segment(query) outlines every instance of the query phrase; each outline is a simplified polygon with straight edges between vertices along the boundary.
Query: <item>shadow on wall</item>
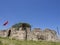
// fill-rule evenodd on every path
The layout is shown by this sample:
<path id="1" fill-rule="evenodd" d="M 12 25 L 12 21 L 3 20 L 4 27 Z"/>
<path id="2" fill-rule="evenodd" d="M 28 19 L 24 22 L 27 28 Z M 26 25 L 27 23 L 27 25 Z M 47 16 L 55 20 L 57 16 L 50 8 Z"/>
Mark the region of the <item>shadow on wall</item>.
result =
<path id="1" fill-rule="evenodd" d="M 7 37 L 8 35 L 8 38 L 11 34 L 11 29 L 10 31 L 9 29 Z"/>

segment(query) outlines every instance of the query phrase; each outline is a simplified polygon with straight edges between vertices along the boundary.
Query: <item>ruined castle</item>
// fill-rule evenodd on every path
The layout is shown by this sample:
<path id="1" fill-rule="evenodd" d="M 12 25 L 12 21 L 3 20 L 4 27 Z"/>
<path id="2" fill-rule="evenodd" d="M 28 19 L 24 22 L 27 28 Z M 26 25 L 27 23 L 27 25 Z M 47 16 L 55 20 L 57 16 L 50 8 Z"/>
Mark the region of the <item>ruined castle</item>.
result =
<path id="1" fill-rule="evenodd" d="M 12 39 L 25 40 L 35 40 L 36 41 L 41 40 L 52 41 L 56 41 L 57 40 L 57 36 L 56 31 L 52 30 L 47 28 L 48 29 L 43 30 L 39 28 L 35 28 L 32 30 L 31 31 L 31 26 L 26 24 L 27 23 L 22 23 L 19 27 L 18 29 L 17 29 L 13 27 L 9 28 L 11 29 L 5 30 L 0 30 L 0 37 L 8 37 Z"/>

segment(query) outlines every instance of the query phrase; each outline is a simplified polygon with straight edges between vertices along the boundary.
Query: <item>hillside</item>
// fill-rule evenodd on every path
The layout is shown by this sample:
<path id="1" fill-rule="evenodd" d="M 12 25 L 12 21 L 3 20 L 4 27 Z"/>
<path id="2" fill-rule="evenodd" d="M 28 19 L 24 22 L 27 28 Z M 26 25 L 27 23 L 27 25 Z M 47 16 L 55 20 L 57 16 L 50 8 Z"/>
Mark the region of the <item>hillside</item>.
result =
<path id="1" fill-rule="evenodd" d="M 53 42 L 41 41 L 21 41 L 13 39 L 12 40 L 8 38 L 0 38 L 0 45 L 60 45 L 60 42 Z"/>

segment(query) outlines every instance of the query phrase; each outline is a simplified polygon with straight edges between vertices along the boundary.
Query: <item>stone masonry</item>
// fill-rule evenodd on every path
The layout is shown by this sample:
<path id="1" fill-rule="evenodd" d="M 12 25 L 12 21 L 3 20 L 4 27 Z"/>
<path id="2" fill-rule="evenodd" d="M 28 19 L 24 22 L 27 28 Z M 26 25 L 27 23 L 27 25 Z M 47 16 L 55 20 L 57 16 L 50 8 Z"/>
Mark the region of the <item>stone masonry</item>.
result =
<path id="1" fill-rule="evenodd" d="M 36 41 L 41 40 L 52 41 L 56 41 L 57 40 L 57 36 L 56 31 L 49 29 L 47 29 L 43 30 L 39 28 L 35 28 L 32 30 L 31 31 L 31 27 L 25 27 L 23 30 L 23 27 L 20 27 L 19 30 L 14 29 L 16 28 L 11 28 L 7 30 L 0 30 L 0 37 L 8 37 L 12 39 L 25 40 L 35 40 Z"/>

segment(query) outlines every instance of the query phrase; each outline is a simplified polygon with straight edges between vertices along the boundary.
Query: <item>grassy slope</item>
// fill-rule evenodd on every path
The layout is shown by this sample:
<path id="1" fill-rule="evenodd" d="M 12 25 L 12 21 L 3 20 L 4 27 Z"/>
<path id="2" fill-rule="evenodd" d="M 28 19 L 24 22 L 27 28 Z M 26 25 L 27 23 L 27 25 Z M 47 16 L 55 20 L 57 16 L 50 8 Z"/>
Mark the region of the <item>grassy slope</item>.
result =
<path id="1" fill-rule="evenodd" d="M 25 41 L 13 40 L 6 38 L 0 38 L 0 45 L 60 45 L 60 43 L 58 42 L 52 42 L 40 41 Z"/>

